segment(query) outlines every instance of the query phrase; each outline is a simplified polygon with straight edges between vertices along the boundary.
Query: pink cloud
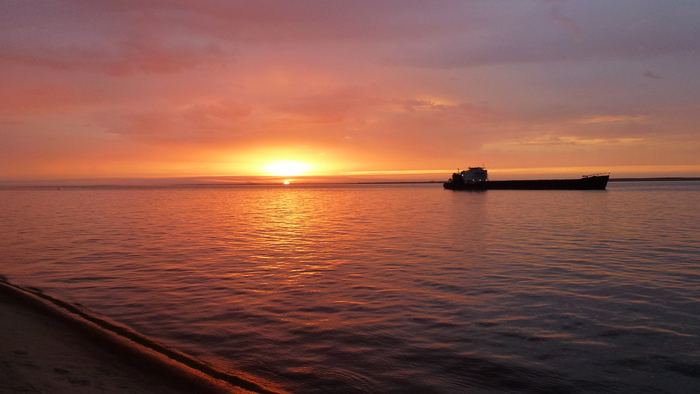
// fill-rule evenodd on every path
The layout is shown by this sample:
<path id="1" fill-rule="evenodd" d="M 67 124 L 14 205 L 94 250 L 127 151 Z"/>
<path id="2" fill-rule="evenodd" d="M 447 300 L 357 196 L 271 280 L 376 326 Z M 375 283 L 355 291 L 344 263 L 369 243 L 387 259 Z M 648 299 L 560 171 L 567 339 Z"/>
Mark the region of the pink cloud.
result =
<path id="1" fill-rule="evenodd" d="M 171 109 L 157 109 L 128 112 L 121 115 L 109 114 L 96 115 L 96 120 L 107 132 L 118 135 L 131 140 L 159 144 L 198 144 L 229 143 L 237 140 L 240 134 L 240 120 L 250 115 L 251 109 L 244 105 L 228 100 L 223 100 L 215 103 L 195 104 L 181 110 Z"/>
<path id="2" fill-rule="evenodd" d="M 647 78 L 659 80 L 659 79 L 663 79 L 663 77 L 657 74 L 650 71 L 651 70 L 646 70 L 643 72 L 643 76 L 647 77 Z"/>
<path id="3" fill-rule="evenodd" d="M 137 39 L 114 43 L 109 46 L 88 46 L 66 45 L 48 47 L 40 43 L 35 44 L 24 42 L 20 48 L 15 44 L 8 44 L 5 49 L 0 55 L 0 61 L 14 62 L 29 66 L 46 67 L 69 71 L 90 71 L 106 74 L 110 76 L 121 77 L 138 73 L 154 74 L 169 73 L 174 73 L 193 68 L 202 63 L 209 62 L 219 62 L 218 59 L 226 56 L 223 51 L 213 45 L 201 48 L 197 48 L 173 45 L 169 47 L 162 43 L 150 43 Z"/>
<path id="4" fill-rule="evenodd" d="M 549 15 L 554 21 L 572 34 L 577 42 L 581 42 L 584 40 L 585 36 L 581 28 L 573 19 L 566 17 L 561 14 L 560 8 L 556 4 L 550 8 Z"/>
<path id="5" fill-rule="evenodd" d="M 195 104 L 187 108 L 180 111 L 180 115 L 185 119 L 194 124 L 206 124 L 211 122 L 212 120 L 219 119 L 227 121 L 235 121 L 243 117 L 249 116 L 252 111 L 251 107 L 236 101 L 229 99 L 222 99 L 216 102 Z"/>
<path id="6" fill-rule="evenodd" d="M 438 114 L 451 115 L 460 115 L 464 116 L 472 121 L 480 122 L 484 121 L 493 120 L 495 115 L 494 111 L 478 105 L 467 103 L 461 103 L 456 105 L 446 104 L 436 104 L 435 102 L 428 100 L 406 99 L 395 99 L 391 101 L 398 105 L 406 111 L 411 113 L 415 113 L 419 111 L 427 111 Z"/>
<path id="7" fill-rule="evenodd" d="M 347 88 L 339 88 L 333 90 L 313 95 L 304 95 L 288 97 L 273 106 L 274 110 L 279 112 L 284 117 L 294 117 L 295 119 L 287 119 L 295 122 L 327 124 L 340 123 L 353 113 L 360 113 L 378 105 L 382 106 L 382 101 L 365 89 Z"/>

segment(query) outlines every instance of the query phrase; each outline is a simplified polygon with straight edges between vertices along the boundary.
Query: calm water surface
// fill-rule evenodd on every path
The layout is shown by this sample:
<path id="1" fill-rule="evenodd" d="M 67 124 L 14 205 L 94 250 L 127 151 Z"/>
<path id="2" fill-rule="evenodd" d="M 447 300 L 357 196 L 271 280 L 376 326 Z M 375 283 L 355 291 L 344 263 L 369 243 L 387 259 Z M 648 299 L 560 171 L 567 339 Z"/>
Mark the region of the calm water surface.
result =
<path id="1" fill-rule="evenodd" d="M 700 182 L 636 182 L 609 184 L 607 191 L 512 191 L 456 192 L 442 190 L 440 185 L 385 185 L 200 188 L 81 188 L 0 190 L 0 273 L 17 284 L 40 287 L 45 292 L 77 304 L 224 370 L 249 375 L 297 393 L 490 393 L 513 392 L 586 393 L 700 393 Z"/>

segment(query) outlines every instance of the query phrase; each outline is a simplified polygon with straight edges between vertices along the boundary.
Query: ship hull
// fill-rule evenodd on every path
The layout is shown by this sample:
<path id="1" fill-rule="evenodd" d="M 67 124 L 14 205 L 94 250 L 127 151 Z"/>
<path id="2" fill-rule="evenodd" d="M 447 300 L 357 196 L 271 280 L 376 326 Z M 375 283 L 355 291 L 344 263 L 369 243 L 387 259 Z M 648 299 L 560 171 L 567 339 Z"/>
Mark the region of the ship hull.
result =
<path id="1" fill-rule="evenodd" d="M 451 180 L 443 184 L 444 188 L 451 190 L 605 190 L 607 183 L 609 179 L 609 175 L 600 175 L 577 179 L 530 180 L 485 181 L 469 183 L 465 183 L 455 182 Z"/>

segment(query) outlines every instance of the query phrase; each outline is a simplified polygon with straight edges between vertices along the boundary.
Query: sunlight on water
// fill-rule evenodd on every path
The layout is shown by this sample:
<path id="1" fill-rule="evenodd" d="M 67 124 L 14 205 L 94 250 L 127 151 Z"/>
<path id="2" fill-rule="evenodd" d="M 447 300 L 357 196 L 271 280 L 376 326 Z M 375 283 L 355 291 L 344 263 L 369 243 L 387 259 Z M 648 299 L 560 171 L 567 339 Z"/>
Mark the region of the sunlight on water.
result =
<path id="1" fill-rule="evenodd" d="M 700 213 L 696 207 L 700 191 L 699 183 L 611 183 L 606 191 L 520 191 L 448 192 L 435 185 L 197 188 L 96 188 L 0 190 L 2 272 L 16 283 L 41 287 L 44 291 L 81 305 L 226 370 L 239 370 L 299 392 L 422 392 L 658 392 L 691 393 L 700 390 L 700 319 L 697 313 L 700 297 Z"/>

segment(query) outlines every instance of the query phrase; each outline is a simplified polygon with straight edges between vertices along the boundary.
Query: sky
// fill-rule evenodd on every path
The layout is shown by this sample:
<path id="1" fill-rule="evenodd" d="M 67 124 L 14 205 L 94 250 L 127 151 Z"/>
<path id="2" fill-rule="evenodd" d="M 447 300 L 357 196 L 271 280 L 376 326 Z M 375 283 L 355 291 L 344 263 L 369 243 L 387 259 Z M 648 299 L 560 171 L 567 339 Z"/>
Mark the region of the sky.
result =
<path id="1" fill-rule="evenodd" d="M 452 1 L 374 0 L 370 1 L 100 0 L 0 0 L 0 181 L 121 178 L 252 176 L 420 176 L 445 180 L 455 169 L 485 165 L 492 177 L 537 174 L 564 176 L 609 171 L 615 176 L 700 176 L 700 1 L 590 0 L 472 0 Z"/>

